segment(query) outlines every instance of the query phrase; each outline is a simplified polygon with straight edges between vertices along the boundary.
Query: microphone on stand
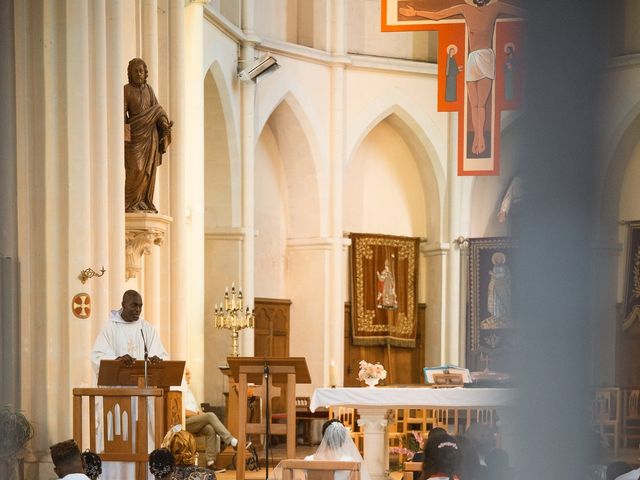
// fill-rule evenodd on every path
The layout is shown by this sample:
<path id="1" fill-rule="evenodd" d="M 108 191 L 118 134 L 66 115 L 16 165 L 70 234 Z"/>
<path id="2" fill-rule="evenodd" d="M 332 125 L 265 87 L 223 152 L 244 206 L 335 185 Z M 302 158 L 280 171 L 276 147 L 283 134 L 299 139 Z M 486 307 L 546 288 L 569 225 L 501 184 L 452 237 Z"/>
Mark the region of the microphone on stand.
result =
<path id="1" fill-rule="evenodd" d="M 145 388 L 148 387 L 148 350 L 145 337 L 142 329 L 140 329 L 141 335 L 143 340 L 144 350 L 144 372 Z"/>

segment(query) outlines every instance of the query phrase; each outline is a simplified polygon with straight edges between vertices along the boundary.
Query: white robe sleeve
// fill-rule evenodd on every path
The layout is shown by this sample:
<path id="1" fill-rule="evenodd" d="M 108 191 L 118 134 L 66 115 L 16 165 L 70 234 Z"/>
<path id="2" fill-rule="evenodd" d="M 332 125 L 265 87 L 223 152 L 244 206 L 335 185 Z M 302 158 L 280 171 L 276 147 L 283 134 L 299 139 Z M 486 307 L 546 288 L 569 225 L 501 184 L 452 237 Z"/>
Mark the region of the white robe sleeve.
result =
<path id="1" fill-rule="evenodd" d="M 98 371 L 100 365 L 100 361 L 104 359 L 107 360 L 113 360 L 117 356 L 114 348 L 113 337 L 113 333 L 110 328 L 110 324 L 107 324 L 97 337 L 92 350 L 91 356 L 91 360 L 96 371 Z"/>

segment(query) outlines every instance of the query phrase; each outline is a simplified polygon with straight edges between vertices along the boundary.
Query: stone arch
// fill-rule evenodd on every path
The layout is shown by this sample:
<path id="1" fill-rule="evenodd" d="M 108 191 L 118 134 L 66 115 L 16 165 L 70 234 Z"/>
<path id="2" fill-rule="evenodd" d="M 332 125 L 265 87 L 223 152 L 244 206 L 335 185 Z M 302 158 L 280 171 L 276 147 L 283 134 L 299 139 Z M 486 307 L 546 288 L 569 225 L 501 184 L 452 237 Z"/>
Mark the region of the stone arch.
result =
<path id="1" fill-rule="evenodd" d="M 357 133 L 352 139 L 347 148 L 347 170 L 359 147 L 371 132 L 383 122 L 387 122 L 402 138 L 406 143 L 416 163 L 425 197 L 427 218 L 426 233 L 430 241 L 435 241 L 440 238 L 442 227 L 442 217 L 441 213 L 444 197 L 445 174 L 435 147 L 423 124 L 431 125 L 434 131 L 437 127 L 421 112 L 414 110 L 407 98 L 402 105 L 397 103 L 381 103 L 372 106 L 375 111 L 368 110 L 361 118 L 369 119 L 366 123 L 356 121 Z M 391 94 L 389 100 L 393 99 L 398 100 L 398 95 Z"/>
<path id="2" fill-rule="evenodd" d="M 263 138 L 266 129 L 270 130 L 279 150 L 284 181 L 286 186 L 287 214 L 288 219 L 287 234 L 289 238 L 303 238 L 319 236 L 326 222 L 325 217 L 321 212 L 320 197 L 320 184 L 322 180 L 317 157 L 321 155 L 319 143 L 310 116 L 297 95 L 289 91 L 283 95 L 259 129 L 258 139 Z"/>
<path id="3" fill-rule="evenodd" d="M 226 86 L 223 70 L 219 62 L 214 62 L 205 73 L 204 80 L 204 95 L 205 109 L 204 113 L 205 197 L 205 231 L 218 227 L 228 227 L 240 225 L 240 163 L 240 152 L 236 127 L 233 110 L 231 93 Z"/>

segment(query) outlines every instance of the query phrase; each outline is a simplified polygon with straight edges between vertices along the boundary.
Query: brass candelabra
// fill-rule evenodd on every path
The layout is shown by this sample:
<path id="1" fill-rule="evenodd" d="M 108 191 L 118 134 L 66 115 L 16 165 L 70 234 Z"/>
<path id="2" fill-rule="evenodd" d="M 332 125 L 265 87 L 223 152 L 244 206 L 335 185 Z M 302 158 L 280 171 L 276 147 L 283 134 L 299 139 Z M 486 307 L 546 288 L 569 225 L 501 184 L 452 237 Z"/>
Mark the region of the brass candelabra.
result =
<path id="1" fill-rule="evenodd" d="M 233 283 L 232 285 L 231 292 L 225 287 L 224 300 L 222 304 L 215 304 L 214 315 L 215 324 L 216 328 L 224 328 L 232 331 L 232 356 L 239 357 L 238 343 L 239 331 L 245 328 L 254 328 L 255 324 L 255 320 L 254 311 L 250 311 L 249 307 L 243 305 L 243 295 L 240 288 L 237 292 Z"/>

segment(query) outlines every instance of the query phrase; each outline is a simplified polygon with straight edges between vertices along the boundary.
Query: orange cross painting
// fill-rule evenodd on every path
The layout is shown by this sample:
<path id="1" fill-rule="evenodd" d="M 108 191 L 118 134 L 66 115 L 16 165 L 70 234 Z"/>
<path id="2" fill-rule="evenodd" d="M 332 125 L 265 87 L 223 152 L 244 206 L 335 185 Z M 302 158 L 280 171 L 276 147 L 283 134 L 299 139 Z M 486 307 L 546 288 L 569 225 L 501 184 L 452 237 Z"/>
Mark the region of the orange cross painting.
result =
<path id="1" fill-rule="evenodd" d="M 458 175 L 499 175 L 500 117 L 504 111 L 518 110 L 522 97 L 522 19 L 525 11 L 513 0 L 508 2 L 503 0 L 382 0 L 382 31 L 405 31 L 438 30 L 438 112 L 458 112 Z"/>

